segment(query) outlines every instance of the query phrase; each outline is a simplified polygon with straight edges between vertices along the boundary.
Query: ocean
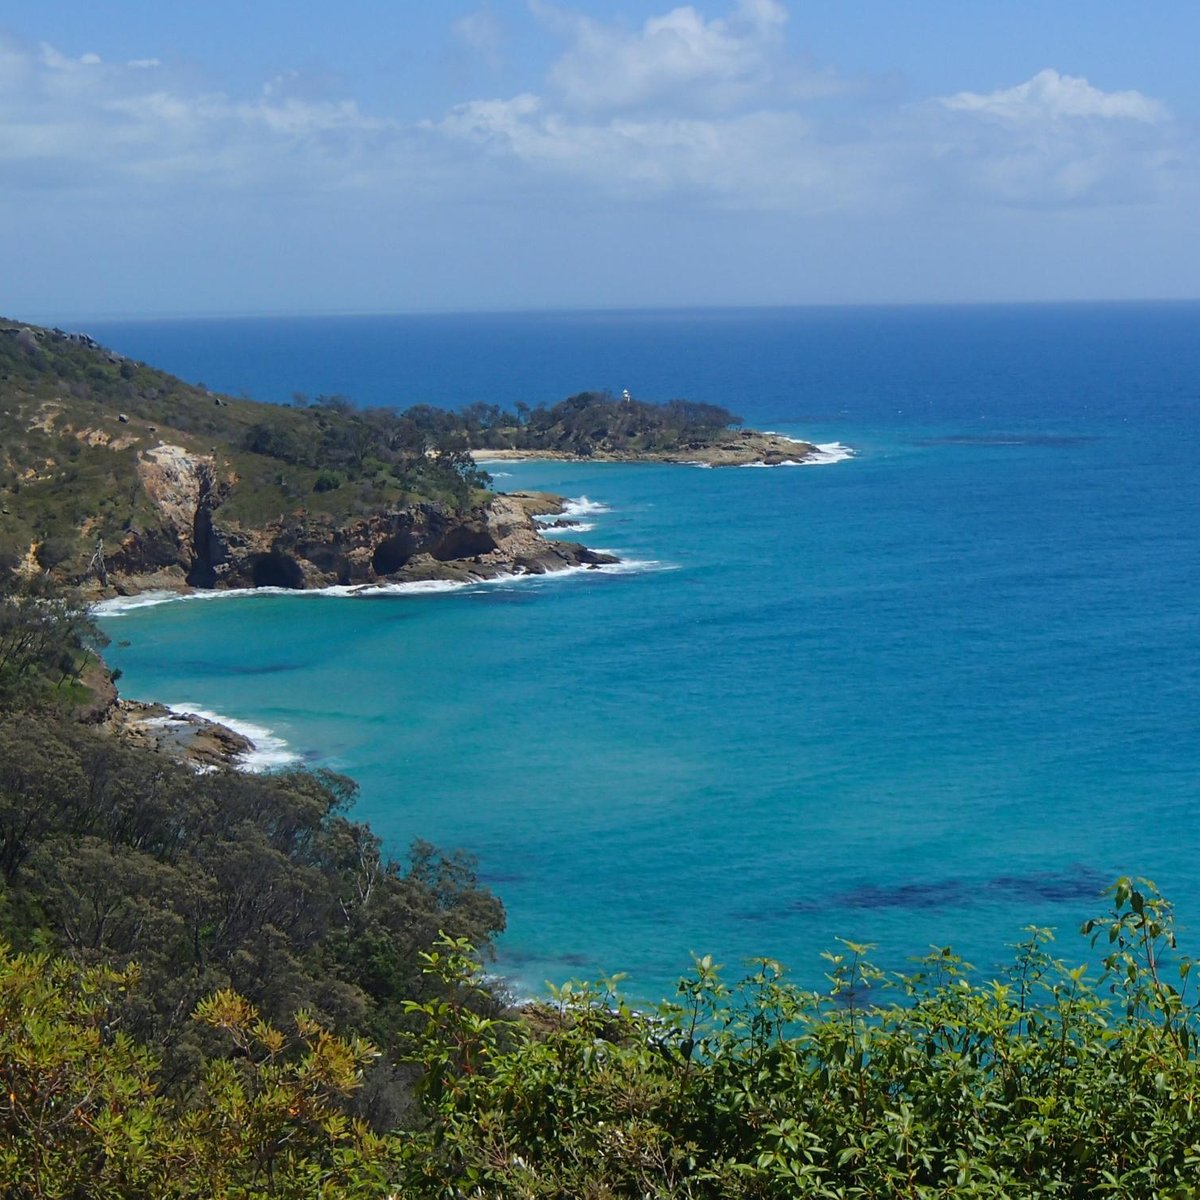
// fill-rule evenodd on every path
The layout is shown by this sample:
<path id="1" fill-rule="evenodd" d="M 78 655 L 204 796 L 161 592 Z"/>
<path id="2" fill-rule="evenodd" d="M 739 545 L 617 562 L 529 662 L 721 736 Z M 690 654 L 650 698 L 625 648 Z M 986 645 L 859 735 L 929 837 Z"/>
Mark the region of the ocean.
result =
<path id="1" fill-rule="evenodd" d="M 546 982 L 626 971 L 629 994 L 644 1001 L 668 994 L 694 954 L 711 954 L 735 976 L 752 955 L 781 959 L 803 983 L 817 983 L 837 937 L 875 944 L 874 958 L 891 969 L 946 943 L 988 972 L 1029 924 L 1056 927 L 1063 957 L 1084 961 L 1077 925 L 1105 907 L 1100 891 L 1120 873 L 1150 876 L 1177 904 L 1183 924 L 1200 930 L 1200 614 L 1200 303 L 415 316 L 95 323 L 86 331 L 119 350 L 215 388 L 275 401 L 337 392 L 367 405 L 551 402 L 589 387 L 726 404 L 752 425 L 854 450 L 845 460 L 803 468 L 703 470 L 677 466 L 526 462 L 495 465 L 496 487 L 549 489 L 573 498 L 587 544 L 621 554 L 625 569 L 366 598 L 245 594 L 107 611 L 103 619 L 124 695 L 204 709 L 259 728 L 266 759 L 332 767 L 359 781 L 357 808 L 399 857 L 414 837 L 470 851 L 509 912 L 495 968 L 518 994 L 541 994 Z"/>

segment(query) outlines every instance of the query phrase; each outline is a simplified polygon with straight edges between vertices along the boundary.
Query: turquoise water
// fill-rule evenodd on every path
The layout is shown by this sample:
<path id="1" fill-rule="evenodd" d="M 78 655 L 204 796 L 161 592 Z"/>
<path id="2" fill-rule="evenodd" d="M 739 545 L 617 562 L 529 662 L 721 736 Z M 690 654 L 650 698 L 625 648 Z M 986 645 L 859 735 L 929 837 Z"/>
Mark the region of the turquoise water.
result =
<path id="1" fill-rule="evenodd" d="M 712 471 L 676 467 L 529 463 L 498 465 L 497 487 L 542 487 L 601 505 L 582 540 L 623 555 L 633 570 L 491 584 L 445 594 L 351 598 L 257 595 L 164 604 L 105 618 L 125 694 L 202 707 L 268 728 L 309 761 L 347 771 L 362 785 L 358 810 L 399 852 L 414 835 L 472 851 L 510 913 L 499 966 L 521 992 L 570 976 L 625 969 L 638 996 L 663 994 L 697 951 L 737 967 L 747 955 L 772 954 L 812 981 L 834 936 L 873 941 L 889 966 L 948 940 L 986 967 L 1029 922 L 1059 926 L 1071 955 L 1083 953 L 1069 932 L 1097 908 L 1096 892 L 1118 872 L 1152 875 L 1200 925 L 1197 726 L 1200 722 L 1199 554 L 1200 305 L 1116 306 L 358 319 L 332 322 L 192 322 L 96 327 L 106 343 L 217 387 L 280 399 L 294 391 L 341 391 L 367 403 L 550 400 L 589 384 L 730 404 L 756 425 L 855 447 L 855 459 L 823 467 Z"/>

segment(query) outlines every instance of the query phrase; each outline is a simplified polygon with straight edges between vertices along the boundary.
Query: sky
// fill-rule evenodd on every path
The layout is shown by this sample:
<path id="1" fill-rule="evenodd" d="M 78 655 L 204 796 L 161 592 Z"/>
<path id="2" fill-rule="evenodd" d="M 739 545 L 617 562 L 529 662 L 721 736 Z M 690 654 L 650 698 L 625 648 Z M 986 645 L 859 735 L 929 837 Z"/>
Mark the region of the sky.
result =
<path id="1" fill-rule="evenodd" d="M 35 6 L 0 0 L 0 313 L 50 322 L 87 317 L 1188 298 L 1200 297 L 1200 5 L 1188 0 L 1133 4 L 1108 0 L 848 0 L 820 5 L 793 0 L 611 0 L 341 0 L 336 4 L 60 0 Z"/>

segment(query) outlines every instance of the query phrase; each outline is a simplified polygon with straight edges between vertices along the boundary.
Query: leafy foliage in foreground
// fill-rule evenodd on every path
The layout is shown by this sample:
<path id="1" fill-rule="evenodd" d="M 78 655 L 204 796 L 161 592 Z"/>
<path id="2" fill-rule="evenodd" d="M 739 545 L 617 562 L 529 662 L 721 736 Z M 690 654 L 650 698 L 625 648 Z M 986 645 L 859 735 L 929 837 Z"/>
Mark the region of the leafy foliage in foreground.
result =
<path id="1" fill-rule="evenodd" d="M 422 1026 L 407 1038 L 408 1055 L 420 1064 L 422 1111 L 413 1128 L 377 1135 L 353 1117 L 352 1100 L 378 1050 L 364 1041 L 336 1037 L 307 1015 L 273 1025 L 233 992 L 222 991 L 199 1005 L 192 1021 L 219 1037 L 196 1086 L 184 1094 L 161 1094 L 156 1055 L 129 1038 L 121 1026 L 126 994 L 140 988 L 135 967 L 118 972 L 0 950 L 0 1197 L 111 1197 L 129 1200 L 205 1197 L 491 1198 L 978 1197 L 1194 1197 L 1200 1194 L 1200 1067 L 1196 1055 L 1200 1008 L 1186 993 L 1191 964 L 1176 951 L 1169 907 L 1151 888 L 1118 882 L 1110 915 L 1085 926 L 1104 952 L 1099 978 L 1050 957 L 1048 933 L 1033 929 L 1003 979 L 981 981 L 947 949 L 931 955 L 912 976 L 885 977 L 866 963 L 860 946 L 830 957 L 829 988 L 819 993 L 795 988 L 774 961 L 762 960 L 731 990 L 707 958 L 680 985 L 678 999 L 651 1012 L 636 1012 L 606 983 L 558 989 L 554 1003 L 505 1021 L 481 1011 L 481 970 L 467 941 L 448 937 L 423 956 L 436 993 L 407 1005 Z"/>
<path id="2" fill-rule="evenodd" d="M 418 844 L 406 870 L 383 860 L 378 838 L 343 815 L 352 785 L 333 775 L 204 775 L 79 725 L 63 690 L 90 638 L 87 616 L 66 600 L 16 591 L 0 622 L 0 685 L 0 927 L 26 954 L 0 946 L 0 1199 L 193 1200 L 203 1197 L 492 1198 L 979 1197 L 1200 1197 L 1200 1002 L 1191 991 L 1192 961 L 1178 952 L 1170 907 L 1149 885 L 1118 881 L 1108 916 L 1086 923 L 1091 968 L 1052 958 L 1049 933 L 1034 929 L 999 978 L 981 978 L 947 949 L 933 954 L 910 976 L 885 976 L 853 945 L 830 957 L 827 989 L 799 990 L 770 959 L 730 988 L 710 960 L 700 960 L 673 1002 L 639 1013 L 616 993 L 616 981 L 557 990 L 554 1004 L 503 1017 L 468 939 L 486 939 L 503 921 L 497 901 L 475 885 L 467 863 Z"/>
<path id="3" fill-rule="evenodd" d="M 298 1008 L 309 1008 L 338 1029 L 389 1039 L 404 1022 L 403 1004 L 427 987 L 418 956 L 446 927 L 486 942 L 504 924 L 501 905 L 475 883 L 469 862 L 418 842 L 404 866 L 388 860 L 373 832 L 343 815 L 355 792 L 349 780 L 327 773 L 298 771 L 258 777 L 224 770 L 198 776 L 187 767 L 58 716 L 0 717 L 0 932 L 21 949 L 54 948 L 82 964 L 141 965 L 145 986 L 126 1001 L 126 1028 L 159 1048 L 174 1079 L 190 1079 L 209 1044 L 187 1018 L 199 999 L 228 987 L 247 995 L 273 1020 L 286 1020 Z M 374 1096 L 390 1120 L 399 1098 Z"/>
<path id="4" fill-rule="evenodd" d="M 194 1022 L 217 1032 L 230 1054 L 210 1060 L 194 1093 L 185 1100 L 162 1097 L 155 1082 L 156 1057 L 120 1030 L 122 999 L 137 983 L 137 970 L 81 969 L 43 955 L 13 955 L 0 946 L 0 1198 L 49 1197 L 126 1200 L 200 1200 L 211 1197 L 352 1198 L 382 1196 L 395 1143 L 378 1137 L 344 1112 L 345 1100 L 361 1085 L 363 1069 L 378 1053 L 366 1041 L 335 1038 L 307 1015 L 297 1016 L 292 1036 L 260 1019 L 253 1007 L 235 993 L 218 993 L 197 1007 Z"/>
<path id="5" fill-rule="evenodd" d="M 403 1004 L 440 985 L 423 973 L 420 955 L 447 929 L 487 947 L 504 922 L 503 907 L 475 881 L 471 861 L 417 841 L 403 864 L 389 860 L 374 832 L 345 816 L 356 790 L 351 780 L 328 772 L 290 771 L 260 777 L 223 769 L 197 775 L 189 766 L 80 722 L 77 704 L 87 698 L 76 676 L 101 636 L 78 601 L 40 580 L 0 582 L 0 936 L 21 950 L 52 950 L 83 966 L 122 970 L 138 962 L 143 986 L 121 994 L 120 1027 L 156 1050 L 161 1082 L 175 1091 L 194 1085 L 203 1055 L 215 1052 L 212 1035 L 188 1016 L 205 995 L 232 989 L 250 998 L 270 1021 L 288 1022 L 298 1009 L 308 1009 L 342 1034 L 362 1034 L 390 1044 L 410 1022 Z M 393 1123 L 408 1104 L 408 1076 L 383 1059 L 373 1064 L 358 1104 L 378 1124 Z"/>
<path id="6" fill-rule="evenodd" d="M 948 949 L 932 954 L 913 975 L 889 978 L 869 965 L 858 945 L 830 958 L 829 991 L 808 993 L 789 984 L 778 964 L 765 960 L 730 990 L 707 958 L 681 986 L 677 1002 L 637 1013 L 607 985 L 557 991 L 557 1006 L 523 1022 L 502 1027 L 451 1001 L 424 1004 L 427 1026 L 419 1044 L 430 1124 L 406 1159 L 413 1195 L 515 1197 L 866 1197 L 951 1195 L 965 1197 L 1200 1196 L 1200 1006 L 1186 995 L 1191 963 L 1176 954 L 1169 907 L 1152 889 L 1121 882 L 1115 888 L 1113 913 L 1084 927 L 1106 950 L 1098 980 L 1049 956 L 1047 931 L 1032 930 L 1003 979 L 981 981 Z M 444 977 L 465 984 L 479 976 L 460 945 L 449 944 L 429 961 Z"/>

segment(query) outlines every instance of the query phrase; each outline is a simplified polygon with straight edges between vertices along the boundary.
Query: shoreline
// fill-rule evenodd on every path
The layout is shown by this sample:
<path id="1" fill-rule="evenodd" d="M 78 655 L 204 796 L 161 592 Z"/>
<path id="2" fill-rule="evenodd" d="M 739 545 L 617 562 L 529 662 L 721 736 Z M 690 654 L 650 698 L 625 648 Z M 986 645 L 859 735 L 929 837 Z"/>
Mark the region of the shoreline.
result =
<path id="1" fill-rule="evenodd" d="M 223 549 L 222 565 L 209 584 L 195 582 L 196 566 L 177 561 L 166 565 L 117 570 L 110 564 L 103 583 L 93 578 L 81 584 L 88 602 L 96 605 L 155 592 L 203 598 L 229 594 L 289 592 L 351 595 L 395 591 L 438 591 L 492 581 L 618 565 L 619 557 L 562 537 L 545 538 L 545 519 L 568 513 L 574 501 L 548 492 L 493 493 L 487 503 L 462 513 L 377 513 L 340 529 L 301 517 L 285 539 L 275 527 L 247 531 L 234 526 L 221 534 L 230 547 Z M 565 519 L 555 530 L 568 532 L 576 526 Z"/>
<path id="2" fill-rule="evenodd" d="M 819 444 L 771 431 L 744 430 L 718 441 L 703 443 L 689 443 L 678 450 L 664 451 L 611 450 L 597 449 L 587 454 L 551 449 L 473 448 L 468 452 L 477 464 L 534 461 L 635 464 L 650 463 L 708 468 L 727 467 L 761 467 L 823 465 L 843 461 L 854 456 L 855 451 L 839 442 Z"/>
<path id="3" fill-rule="evenodd" d="M 612 510 L 585 495 L 570 497 L 542 491 L 516 490 L 496 494 L 525 519 L 526 531 L 552 555 L 487 563 L 479 561 L 412 563 L 414 576 L 294 587 L 238 585 L 207 588 L 190 585 L 180 572 L 162 571 L 147 575 L 120 575 L 110 582 L 108 595 L 93 597 L 87 607 L 98 617 L 112 621 L 138 609 L 183 601 L 202 601 L 240 597 L 299 596 L 329 599 L 374 599 L 442 595 L 485 586 L 507 585 L 539 578 L 571 578 L 586 572 L 621 574 L 670 569 L 672 565 L 653 560 L 632 560 L 558 539 L 594 528 L 589 518 Z M 290 749 L 286 741 L 264 726 L 186 703 L 127 700 L 114 691 L 110 708 L 101 721 L 115 732 L 189 764 L 198 773 L 223 767 L 243 771 L 266 771 L 301 763 L 305 756 Z M 718 465 L 753 467 L 821 465 L 852 457 L 853 451 L 836 443 L 822 446 L 773 433 L 764 436 L 793 448 L 791 457 L 777 462 L 706 462 L 660 455 L 636 457 L 603 455 L 601 462 L 660 462 L 709 468 Z M 589 462 L 587 457 L 558 452 L 472 450 L 472 457 L 477 461 L 547 460 Z"/>
<path id="4" fill-rule="evenodd" d="M 257 773 L 302 766 L 309 756 L 295 749 L 272 729 L 243 718 L 231 717 L 188 702 L 170 703 L 158 700 L 133 700 L 122 697 L 109 681 L 111 700 L 97 722 L 116 735 L 190 766 L 198 774 L 224 769 Z M 328 599 L 372 599 L 443 595 L 483 587 L 575 578 L 591 572 L 610 575 L 672 569 L 672 563 L 618 557 L 605 551 L 589 550 L 584 553 L 597 561 L 557 562 L 534 571 L 516 564 L 513 570 L 457 577 L 369 582 L 300 588 L 239 586 L 208 589 L 186 585 L 145 588 L 95 600 L 88 604 L 89 611 L 104 620 L 115 620 L 139 609 L 186 601 L 204 601 L 237 597 L 294 596 Z M 606 512 L 610 509 L 583 496 L 574 499 L 542 492 L 518 492 L 509 497 L 524 510 L 538 532 L 569 533 L 579 528 L 578 515 Z"/>
<path id="5" fill-rule="evenodd" d="M 168 703 L 117 698 L 101 723 L 108 731 L 129 743 L 185 764 L 198 774 L 206 774 L 224 768 L 246 773 L 262 773 L 301 764 L 304 756 L 290 749 L 286 741 L 264 726 L 234 718 L 188 703 Z"/>
<path id="6" fill-rule="evenodd" d="M 591 564 L 574 564 L 540 572 L 525 571 L 457 579 L 435 579 L 322 586 L 306 588 L 262 587 L 231 587 L 216 589 L 157 587 L 97 599 L 87 604 L 90 611 L 104 618 L 116 618 L 138 609 L 177 602 L 259 597 L 305 597 L 329 599 L 368 599 L 392 596 L 413 596 L 450 594 L 474 587 L 496 586 L 542 579 L 570 578 L 585 573 L 615 575 L 670 568 L 657 560 L 620 559 L 612 555 L 605 555 L 608 561 Z"/>

